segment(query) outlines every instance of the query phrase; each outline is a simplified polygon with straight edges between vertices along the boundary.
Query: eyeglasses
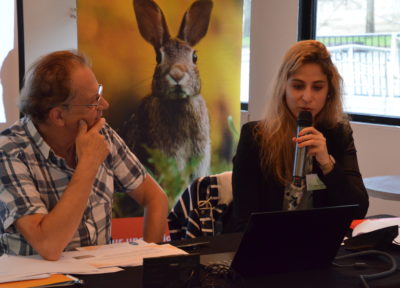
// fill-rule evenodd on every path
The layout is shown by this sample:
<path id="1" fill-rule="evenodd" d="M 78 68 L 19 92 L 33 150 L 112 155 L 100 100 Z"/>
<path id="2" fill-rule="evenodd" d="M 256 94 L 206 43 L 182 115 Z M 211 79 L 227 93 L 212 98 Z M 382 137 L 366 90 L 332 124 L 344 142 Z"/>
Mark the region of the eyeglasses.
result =
<path id="1" fill-rule="evenodd" d="M 65 107 L 76 106 L 85 107 L 92 108 L 90 107 L 97 108 L 100 104 L 100 102 L 102 97 L 103 89 L 103 85 L 101 84 L 98 85 L 97 96 L 95 102 L 96 103 L 90 104 L 61 104 L 61 106 Z"/>

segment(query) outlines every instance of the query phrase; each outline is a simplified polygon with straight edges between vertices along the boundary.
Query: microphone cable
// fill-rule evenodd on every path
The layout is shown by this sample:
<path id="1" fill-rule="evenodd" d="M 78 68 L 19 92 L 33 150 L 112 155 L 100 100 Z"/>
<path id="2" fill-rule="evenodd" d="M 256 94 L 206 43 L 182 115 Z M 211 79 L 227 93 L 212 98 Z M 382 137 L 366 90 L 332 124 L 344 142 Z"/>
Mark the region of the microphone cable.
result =
<path id="1" fill-rule="evenodd" d="M 391 264 L 390 269 L 382 272 L 372 274 L 360 275 L 359 276 L 364 287 L 369 288 L 367 280 L 372 280 L 386 277 L 396 272 L 398 268 L 397 261 L 393 256 L 386 252 L 375 250 L 368 250 L 366 251 L 358 252 L 346 255 L 335 257 L 335 260 L 339 260 L 351 258 L 359 256 L 372 255 L 376 255 L 383 256 L 389 260 Z M 359 262 L 353 264 L 345 265 L 341 265 L 334 262 L 332 263 L 339 267 L 347 267 L 362 268 L 367 266 L 365 263 Z"/>

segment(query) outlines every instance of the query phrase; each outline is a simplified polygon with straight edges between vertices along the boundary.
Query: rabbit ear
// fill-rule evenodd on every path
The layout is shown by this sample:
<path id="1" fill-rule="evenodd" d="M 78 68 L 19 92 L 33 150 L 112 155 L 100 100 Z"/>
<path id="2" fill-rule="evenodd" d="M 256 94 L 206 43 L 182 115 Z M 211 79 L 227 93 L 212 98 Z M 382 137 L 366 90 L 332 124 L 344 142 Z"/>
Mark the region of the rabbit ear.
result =
<path id="1" fill-rule="evenodd" d="M 170 37 L 168 29 L 165 18 L 159 6 L 152 0 L 133 0 L 133 4 L 136 17 L 140 33 L 144 39 L 150 43 L 158 50 Z"/>
<path id="2" fill-rule="evenodd" d="M 187 42 L 192 46 L 196 44 L 204 37 L 207 32 L 211 14 L 213 4 L 211 0 L 196 0 L 186 12 L 183 18 L 179 31 L 178 38 Z"/>

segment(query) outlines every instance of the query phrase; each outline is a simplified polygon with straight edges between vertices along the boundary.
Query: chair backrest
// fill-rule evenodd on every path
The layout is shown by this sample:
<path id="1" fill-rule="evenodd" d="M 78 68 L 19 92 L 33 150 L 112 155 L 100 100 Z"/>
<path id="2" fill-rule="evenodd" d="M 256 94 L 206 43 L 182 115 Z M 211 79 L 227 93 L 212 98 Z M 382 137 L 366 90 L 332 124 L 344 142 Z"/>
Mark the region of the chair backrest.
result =
<path id="1" fill-rule="evenodd" d="M 212 236 L 217 235 L 223 232 L 223 228 L 225 216 L 228 207 L 232 200 L 232 186 L 231 184 L 232 172 L 228 171 L 220 174 L 206 176 L 195 179 L 183 192 L 170 212 L 168 216 L 168 222 L 171 239 L 174 240 L 204 236 Z"/>
<path id="2" fill-rule="evenodd" d="M 125 218 L 112 218 L 112 243 L 131 242 L 143 238 L 143 227 L 144 217 L 129 217 Z M 170 241 L 169 231 L 167 226 L 163 239 L 164 242 Z"/>

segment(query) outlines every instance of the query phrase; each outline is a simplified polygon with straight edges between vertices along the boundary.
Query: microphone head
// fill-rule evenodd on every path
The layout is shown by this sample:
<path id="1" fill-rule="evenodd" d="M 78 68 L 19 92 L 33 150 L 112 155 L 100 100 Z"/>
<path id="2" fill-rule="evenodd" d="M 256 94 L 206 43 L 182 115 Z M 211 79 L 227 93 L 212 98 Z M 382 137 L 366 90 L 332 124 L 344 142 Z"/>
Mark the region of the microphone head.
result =
<path id="1" fill-rule="evenodd" d="M 297 125 L 300 126 L 305 127 L 312 126 L 312 113 L 309 111 L 300 111 L 300 112 L 297 119 Z"/>

